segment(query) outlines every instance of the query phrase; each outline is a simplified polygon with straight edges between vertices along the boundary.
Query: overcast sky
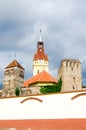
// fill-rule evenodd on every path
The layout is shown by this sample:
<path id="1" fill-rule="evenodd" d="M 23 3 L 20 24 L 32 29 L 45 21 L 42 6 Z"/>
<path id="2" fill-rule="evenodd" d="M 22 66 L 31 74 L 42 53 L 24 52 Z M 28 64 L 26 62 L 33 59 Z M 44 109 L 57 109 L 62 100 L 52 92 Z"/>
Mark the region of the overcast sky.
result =
<path id="1" fill-rule="evenodd" d="M 73 59 L 77 59 L 81 61 L 82 69 L 83 84 L 86 85 L 86 0 L 0 0 L 0 81 L 4 80 L 3 79 L 3 73 L 4 69 L 9 63 L 13 61 L 15 57 L 15 52 L 16 54 L 16 58 L 19 63 L 25 68 L 25 79 L 26 79 L 30 78 L 33 74 L 33 69 L 32 71 L 33 63 L 33 56 L 36 51 L 37 45 L 37 43 L 39 39 L 39 34 L 40 27 L 42 30 L 42 40 L 44 43 L 45 51 L 48 55 L 49 59 L 49 66 L 50 74 L 56 78 L 57 78 L 57 75 L 58 69 L 62 59 L 66 59 L 68 58 Z"/>

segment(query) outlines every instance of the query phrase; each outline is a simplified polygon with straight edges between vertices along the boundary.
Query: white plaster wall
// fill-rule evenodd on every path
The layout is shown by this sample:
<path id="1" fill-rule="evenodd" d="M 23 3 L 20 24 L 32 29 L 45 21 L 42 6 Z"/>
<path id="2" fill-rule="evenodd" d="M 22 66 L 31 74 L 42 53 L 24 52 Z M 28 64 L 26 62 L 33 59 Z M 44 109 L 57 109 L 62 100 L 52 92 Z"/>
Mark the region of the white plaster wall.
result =
<path id="1" fill-rule="evenodd" d="M 72 93 L 54 94 L 48 95 L 34 96 L 22 97 L 14 98 L 0 99 L 0 120 L 3 119 L 53 119 L 70 118 L 86 118 L 86 95 L 82 96 L 79 97 L 73 100 L 71 100 L 72 97 L 80 93 L 84 93 L 82 92 L 74 92 Z M 40 99 L 44 101 L 42 103 L 36 100 L 29 100 L 27 101 L 22 104 L 20 102 L 24 99 L 30 97 L 35 97 Z"/>

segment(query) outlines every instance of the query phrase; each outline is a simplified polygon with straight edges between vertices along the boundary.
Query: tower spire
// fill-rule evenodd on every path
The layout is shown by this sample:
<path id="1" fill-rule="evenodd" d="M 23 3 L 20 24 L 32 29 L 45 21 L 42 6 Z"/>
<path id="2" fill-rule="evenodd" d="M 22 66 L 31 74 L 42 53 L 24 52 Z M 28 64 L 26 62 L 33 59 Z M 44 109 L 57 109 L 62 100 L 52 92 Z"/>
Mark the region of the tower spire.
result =
<path id="1" fill-rule="evenodd" d="M 42 41 L 41 36 L 41 32 L 42 30 L 40 28 L 40 36 L 39 41 L 41 42 Z"/>

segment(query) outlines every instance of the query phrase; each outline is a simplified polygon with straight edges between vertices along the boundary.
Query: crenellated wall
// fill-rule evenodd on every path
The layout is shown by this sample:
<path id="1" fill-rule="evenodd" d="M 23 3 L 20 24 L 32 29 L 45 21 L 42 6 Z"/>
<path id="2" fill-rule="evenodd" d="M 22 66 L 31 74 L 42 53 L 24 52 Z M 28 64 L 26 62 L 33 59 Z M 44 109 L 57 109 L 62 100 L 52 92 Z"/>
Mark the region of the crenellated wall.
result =
<path id="1" fill-rule="evenodd" d="M 60 67 L 58 71 L 58 80 L 61 76 L 62 78 L 62 90 L 63 92 L 67 91 L 71 91 L 80 90 L 82 89 L 82 81 L 81 68 L 81 64 L 79 60 L 71 59 L 65 59 L 61 61 L 61 63 Z"/>

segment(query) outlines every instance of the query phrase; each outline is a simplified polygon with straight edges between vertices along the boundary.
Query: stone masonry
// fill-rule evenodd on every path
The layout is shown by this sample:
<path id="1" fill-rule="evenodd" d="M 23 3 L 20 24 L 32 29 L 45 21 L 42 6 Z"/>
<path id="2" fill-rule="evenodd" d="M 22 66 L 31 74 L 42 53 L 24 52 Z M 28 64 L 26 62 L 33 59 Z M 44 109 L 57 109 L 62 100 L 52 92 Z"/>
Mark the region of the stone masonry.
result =
<path id="1" fill-rule="evenodd" d="M 58 80 L 59 80 L 61 76 L 62 78 L 62 90 L 60 91 L 64 92 L 69 91 L 81 90 L 82 88 L 82 83 L 81 68 L 81 64 L 79 60 L 71 59 L 63 59 L 61 62 L 60 69 L 59 67 L 58 74 Z"/>
<path id="2" fill-rule="evenodd" d="M 5 96 L 9 96 L 7 97 L 11 96 L 15 96 L 15 89 L 18 88 L 21 90 L 22 86 L 23 88 L 24 78 L 24 69 L 15 59 L 9 66 L 5 68 L 4 75 L 3 87 L 2 96 L 4 97 Z"/>

